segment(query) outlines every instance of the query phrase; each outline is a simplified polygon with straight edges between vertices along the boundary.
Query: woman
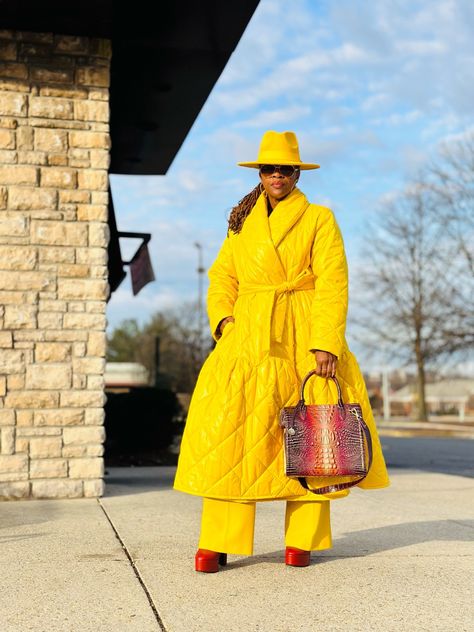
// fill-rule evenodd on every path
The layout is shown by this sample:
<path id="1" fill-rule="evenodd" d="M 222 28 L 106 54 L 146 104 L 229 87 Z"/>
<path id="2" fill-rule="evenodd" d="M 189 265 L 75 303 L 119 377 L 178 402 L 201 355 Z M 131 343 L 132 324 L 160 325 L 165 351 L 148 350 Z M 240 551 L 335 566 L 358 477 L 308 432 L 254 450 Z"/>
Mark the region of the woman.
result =
<path id="1" fill-rule="evenodd" d="M 194 391 L 183 437 L 174 487 L 178 490 L 204 497 L 200 541 L 194 564 L 197 571 L 214 572 L 227 561 L 227 554 L 252 555 L 256 500 L 286 500 L 285 535 L 287 566 L 307 566 L 310 562 L 310 551 L 332 547 L 329 511 L 330 499 L 348 495 L 348 490 L 318 496 L 303 488 L 297 479 L 286 477 L 279 413 L 282 407 L 297 404 L 300 382 L 309 371 L 315 369 L 318 376 L 311 379 L 305 392 L 306 401 L 313 403 L 333 403 L 337 399 L 330 377 L 337 373 L 345 401 L 359 402 L 372 435 L 373 463 L 367 476 L 358 486 L 365 489 L 386 487 L 389 482 L 382 452 L 361 372 L 345 341 L 345 329 L 348 300 L 348 277 L 343 242 L 332 212 L 327 208 L 310 203 L 296 186 L 301 170 L 317 169 L 319 165 L 301 162 L 296 136 L 291 132 L 268 131 L 263 136 L 257 160 L 238 165 L 259 169 L 260 184 L 231 211 L 228 233 L 216 260 L 209 270 L 208 312 L 212 334 L 217 343 L 203 366 Z M 309 478 L 308 483 L 312 489 L 351 478 L 329 479 Z"/>

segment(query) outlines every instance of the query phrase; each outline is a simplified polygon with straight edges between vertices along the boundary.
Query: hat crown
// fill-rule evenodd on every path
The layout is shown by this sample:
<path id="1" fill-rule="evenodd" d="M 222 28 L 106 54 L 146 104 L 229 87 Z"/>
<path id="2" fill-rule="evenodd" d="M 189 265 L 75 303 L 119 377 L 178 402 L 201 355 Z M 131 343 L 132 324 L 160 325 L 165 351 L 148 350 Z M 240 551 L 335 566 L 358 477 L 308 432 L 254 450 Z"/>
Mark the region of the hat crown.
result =
<path id="1" fill-rule="evenodd" d="M 313 163 L 308 163 L 301 161 L 299 151 L 298 142 L 295 133 L 291 131 L 278 132 L 271 130 L 267 130 L 264 134 L 261 141 L 257 160 L 237 163 L 241 166 L 259 169 L 261 164 L 286 165 L 298 166 L 301 170 L 316 169 L 320 166 Z"/>
<path id="2" fill-rule="evenodd" d="M 301 163 L 297 138 L 294 132 L 286 131 L 281 133 L 270 130 L 263 135 L 259 150 L 257 161 L 261 164 L 275 163 L 276 164 L 286 164 Z"/>

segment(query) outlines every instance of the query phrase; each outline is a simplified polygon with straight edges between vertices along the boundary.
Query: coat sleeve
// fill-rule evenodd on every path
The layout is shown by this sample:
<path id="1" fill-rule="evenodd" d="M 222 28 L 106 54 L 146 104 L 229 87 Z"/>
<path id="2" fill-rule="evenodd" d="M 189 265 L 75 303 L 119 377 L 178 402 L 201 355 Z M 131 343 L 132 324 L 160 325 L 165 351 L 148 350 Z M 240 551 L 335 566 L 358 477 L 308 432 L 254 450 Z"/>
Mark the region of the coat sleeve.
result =
<path id="1" fill-rule="evenodd" d="M 348 304 L 348 273 L 347 264 L 342 236 L 332 211 L 326 208 L 321 208 L 318 216 L 315 239 L 312 250 L 311 264 L 315 278 L 315 291 L 311 309 L 311 322 L 310 351 L 320 350 L 327 351 L 339 357 L 345 345 L 345 332 Z"/>
<path id="2" fill-rule="evenodd" d="M 233 314 L 233 309 L 238 293 L 238 281 L 233 259 L 232 248 L 232 238 L 228 236 L 224 241 L 218 254 L 216 259 L 208 271 L 208 277 L 210 282 L 207 297 L 207 308 L 211 331 L 213 338 L 217 341 L 220 336 L 217 332 L 217 327 L 222 319 Z"/>

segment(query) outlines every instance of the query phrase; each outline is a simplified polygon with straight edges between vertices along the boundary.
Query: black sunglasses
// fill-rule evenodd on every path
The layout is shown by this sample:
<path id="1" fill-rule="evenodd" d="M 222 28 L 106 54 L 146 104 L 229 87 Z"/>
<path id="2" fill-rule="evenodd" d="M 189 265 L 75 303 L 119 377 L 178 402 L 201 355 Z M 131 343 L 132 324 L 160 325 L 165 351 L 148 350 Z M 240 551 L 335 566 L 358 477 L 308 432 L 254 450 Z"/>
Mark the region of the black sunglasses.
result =
<path id="1" fill-rule="evenodd" d="M 267 176 L 271 175 L 276 172 L 280 173 L 283 177 L 291 177 L 294 173 L 299 171 L 299 168 L 292 165 L 280 165 L 262 164 L 259 168 L 260 173 Z"/>

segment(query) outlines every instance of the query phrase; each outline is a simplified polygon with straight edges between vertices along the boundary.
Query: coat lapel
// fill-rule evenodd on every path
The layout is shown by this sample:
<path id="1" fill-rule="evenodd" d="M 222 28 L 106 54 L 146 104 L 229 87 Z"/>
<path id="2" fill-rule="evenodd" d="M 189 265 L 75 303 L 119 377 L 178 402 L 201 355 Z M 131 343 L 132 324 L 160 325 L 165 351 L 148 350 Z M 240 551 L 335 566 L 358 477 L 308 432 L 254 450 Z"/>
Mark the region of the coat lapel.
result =
<path id="1" fill-rule="evenodd" d="M 261 194 L 250 214 L 245 221 L 239 241 L 239 245 L 247 252 L 246 256 L 242 254 L 242 260 L 247 259 L 258 263 L 258 268 L 254 270 L 258 277 L 268 283 L 277 283 L 286 278 L 285 272 L 279 256 L 272 240 L 270 229 L 265 196 Z"/>
<path id="2" fill-rule="evenodd" d="M 267 213 L 266 198 L 261 194 L 250 214 L 245 221 L 241 234 L 238 240 L 241 250 L 241 260 L 252 260 L 259 265 L 255 273 L 260 275 L 261 282 L 277 284 L 286 279 L 287 276 L 278 252 L 278 246 L 303 214 L 309 204 L 307 197 L 296 187 L 289 196 L 277 204 L 269 218 Z"/>
<path id="3" fill-rule="evenodd" d="M 309 205 L 307 198 L 299 189 L 295 188 L 289 196 L 277 204 L 269 218 L 269 222 L 270 236 L 276 249 L 286 235 L 300 218 Z"/>

